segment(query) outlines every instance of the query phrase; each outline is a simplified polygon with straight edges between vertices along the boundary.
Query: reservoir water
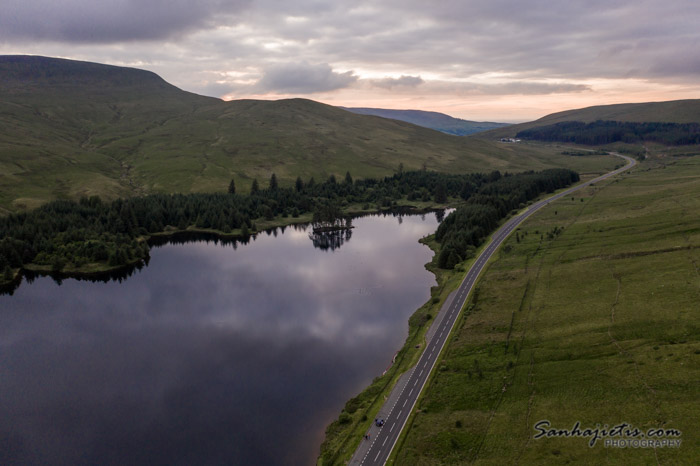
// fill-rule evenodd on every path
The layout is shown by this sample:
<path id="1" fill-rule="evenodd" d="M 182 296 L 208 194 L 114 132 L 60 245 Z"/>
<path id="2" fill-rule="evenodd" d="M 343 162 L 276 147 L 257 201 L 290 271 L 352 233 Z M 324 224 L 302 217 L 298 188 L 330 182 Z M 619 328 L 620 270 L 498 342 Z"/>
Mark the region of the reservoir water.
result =
<path id="1" fill-rule="evenodd" d="M 202 241 L 153 247 L 149 264 L 125 280 L 100 283 L 68 279 L 59 284 L 47 276 L 23 284 L 11 295 L 0 295 L 0 464 L 244 464 L 314 464 L 327 424 L 337 417 L 345 403 L 384 371 L 406 338 L 408 317 L 428 299 L 435 278 L 423 267 L 433 254 L 416 240 L 435 231 L 438 217 L 432 213 L 421 216 L 374 216 L 355 219 L 351 234 L 314 242 L 306 229 L 294 228 L 259 234 L 253 242 L 236 245 Z"/>

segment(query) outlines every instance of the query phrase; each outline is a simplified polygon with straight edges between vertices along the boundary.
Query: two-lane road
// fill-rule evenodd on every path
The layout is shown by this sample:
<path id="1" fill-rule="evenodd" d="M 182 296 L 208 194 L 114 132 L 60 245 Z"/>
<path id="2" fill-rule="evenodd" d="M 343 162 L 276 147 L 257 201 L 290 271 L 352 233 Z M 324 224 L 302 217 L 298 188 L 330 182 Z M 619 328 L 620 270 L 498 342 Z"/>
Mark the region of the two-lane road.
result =
<path id="1" fill-rule="evenodd" d="M 495 232 L 491 241 L 474 262 L 456 292 L 444 305 L 434 323 L 437 327 L 431 330 L 427 343 L 417 365 L 403 376 L 379 412 L 379 417 L 385 420 L 383 427 L 378 427 L 373 424 L 370 430 L 370 439 L 362 441 L 351 460 L 350 465 L 381 465 L 385 464 L 398 439 L 417 400 L 435 365 L 453 327 L 473 287 L 485 265 L 505 239 L 528 217 L 546 205 L 560 198 L 568 195 L 593 183 L 601 181 L 629 169 L 637 163 L 634 159 L 616 153 L 628 162 L 625 166 L 589 181 L 575 186 L 532 205 L 524 212 L 510 219 Z"/>

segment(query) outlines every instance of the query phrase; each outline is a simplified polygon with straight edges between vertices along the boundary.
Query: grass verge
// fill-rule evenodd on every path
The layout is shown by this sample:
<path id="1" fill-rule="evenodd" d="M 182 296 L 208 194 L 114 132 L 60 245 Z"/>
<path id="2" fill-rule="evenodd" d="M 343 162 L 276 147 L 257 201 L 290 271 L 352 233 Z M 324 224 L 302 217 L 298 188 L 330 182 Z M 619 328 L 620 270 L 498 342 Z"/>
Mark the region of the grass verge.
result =
<path id="1" fill-rule="evenodd" d="M 440 244 L 435 241 L 434 235 L 430 235 L 419 241 L 430 247 L 434 254 L 433 259 L 425 267 L 436 276 L 438 285 L 431 289 L 431 299 L 415 312 L 409 321 L 409 335 L 403 347 L 396 355 L 396 362 L 385 374 L 376 378 L 370 386 L 357 396 L 347 402 L 339 417 L 327 427 L 325 440 L 321 447 L 321 453 L 318 459 L 318 465 L 345 464 L 350 459 L 368 428 L 402 374 L 416 364 L 422 351 L 429 325 L 451 293 L 456 290 L 464 278 L 465 273 L 482 251 L 491 241 L 491 236 L 475 251 L 474 257 L 464 261 L 452 270 L 441 269 L 437 265 L 437 260 L 440 250 Z M 601 174 L 594 172 L 582 176 L 582 183 Z M 479 295 L 477 286 L 473 295 Z M 468 312 L 474 305 L 467 305 Z M 457 325 L 464 318 L 460 315 Z M 510 216 L 500 222 L 506 222 Z M 538 200 L 531 201 L 528 205 Z M 410 358 L 405 356 L 410 353 Z"/>
<path id="2" fill-rule="evenodd" d="M 695 428 L 700 412 L 696 401 L 700 396 L 700 327 L 696 308 L 700 298 L 700 160 L 690 158 L 647 162 L 628 174 L 586 188 L 555 203 L 529 218 L 506 242 L 483 275 L 469 312 L 461 317 L 409 425 L 393 456 L 395 464 L 548 464 L 568 462 L 579 464 L 692 464 L 700 455 Z M 602 439 L 589 448 L 588 438 L 534 438 L 534 424 L 547 419 L 556 429 L 570 429 L 579 421 L 583 428 L 627 423 L 645 432 L 651 428 L 674 429 L 682 433 L 679 448 L 606 448 Z"/>

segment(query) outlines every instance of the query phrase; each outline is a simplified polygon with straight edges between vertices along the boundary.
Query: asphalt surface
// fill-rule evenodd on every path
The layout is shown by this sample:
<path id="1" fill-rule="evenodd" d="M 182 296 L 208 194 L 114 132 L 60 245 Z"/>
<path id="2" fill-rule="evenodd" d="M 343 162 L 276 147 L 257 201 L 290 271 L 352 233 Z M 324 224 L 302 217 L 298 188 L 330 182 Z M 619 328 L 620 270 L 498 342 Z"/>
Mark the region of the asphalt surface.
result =
<path id="1" fill-rule="evenodd" d="M 625 166 L 582 184 L 576 186 L 533 204 L 524 212 L 510 219 L 494 233 L 491 241 L 474 262 L 457 290 L 452 293 L 441 309 L 427 337 L 427 343 L 417 365 L 402 376 L 378 414 L 378 419 L 384 419 L 384 426 L 378 427 L 374 422 L 368 432 L 369 439 L 365 438 L 360 444 L 349 464 L 354 465 L 381 465 L 385 464 L 436 363 L 452 329 L 472 289 L 485 265 L 506 238 L 527 218 L 541 208 L 558 199 L 568 195 L 589 185 L 603 180 L 627 170 L 636 164 L 635 159 L 615 153 L 629 163 Z"/>

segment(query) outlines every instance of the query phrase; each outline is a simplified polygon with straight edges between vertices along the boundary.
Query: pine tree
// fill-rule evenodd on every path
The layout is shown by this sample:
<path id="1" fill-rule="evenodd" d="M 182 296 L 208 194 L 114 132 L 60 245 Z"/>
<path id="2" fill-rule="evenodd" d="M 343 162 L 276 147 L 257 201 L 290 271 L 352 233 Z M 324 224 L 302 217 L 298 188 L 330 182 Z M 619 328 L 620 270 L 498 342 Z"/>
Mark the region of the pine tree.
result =
<path id="1" fill-rule="evenodd" d="M 9 281 L 13 279 L 13 274 L 11 268 L 10 269 L 9 265 L 5 265 L 3 273 L 3 277 L 4 281 Z"/>
<path id="2" fill-rule="evenodd" d="M 235 182 L 234 179 L 231 179 L 228 189 L 228 193 L 231 194 L 235 194 L 236 190 L 235 186 Z"/>
<path id="3" fill-rule="evenodd" d="M 460 197 L 465 200 L 467 200 L 471 195 L 474 191 L 474 187 L 469 181 L 465 181 L 462 186 L 460 193 Z"/>
<path id="4" fill-rule="evenodd" d="M 447 202 L 447 196 L 446 189 L 445 185 L 443 181 L 439 181 L 436 187 L 434 197 L 436 202 L 441 204 Z"/>
<path id="5" fill-rule="evenodd" d="M 454 269 L 455 266 L 462 261 L 461 257 L 453 250 L 450 254 L 447 260 L 447 266 L 446 268 L 450 269 Z"/>
<path id="6" fill-rule="evenodd" d="M 300 192 L 303 191 L 304 185 L 303 181 L 302 181 L 301 177 L 297 177 L 295 184 L 295 186 L 296 192 Z"/>
<path id="7" fill-rule="evenodd" d="M 351 185 L 353 184 L 353 180 L 351 175 L 349 171 L 347 171 L 345 177 L 345 183 L 349 185 Z"/>
<path id="8" fill-rule="evenodd" d="M 66 262 L 64 258 L 60 256 L 54 256 L 51 261 L 51 270 L 54 272 L 58 272 L 62 271 L 66 264 Z"/>
<path id="9" fill-rule="evenodd" d="M 254 179 L 251 188 L 251 194 L 256 194 L 259 192 L 259 188 L 258 184 L 257 179 Z"/>
<path id="10" fill-rule="evenodd" d="M 269 189 L 272 191 L 274 191 L 278 189 L 278 182 L 275 174 L 273 173 L 272 172 L 269 183 Z"/>

